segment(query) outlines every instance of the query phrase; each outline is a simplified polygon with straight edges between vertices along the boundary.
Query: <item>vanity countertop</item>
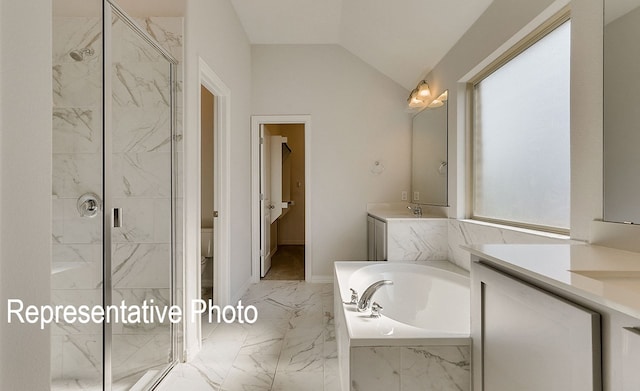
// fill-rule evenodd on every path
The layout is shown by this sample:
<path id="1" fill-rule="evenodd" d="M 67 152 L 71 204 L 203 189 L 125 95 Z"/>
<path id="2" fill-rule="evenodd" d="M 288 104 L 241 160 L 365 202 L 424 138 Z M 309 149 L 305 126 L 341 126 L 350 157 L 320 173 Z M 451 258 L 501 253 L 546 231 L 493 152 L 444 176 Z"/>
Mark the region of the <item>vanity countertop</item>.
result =
<path id="1" fill-rule="evenodd" d="M 528 245 L 524 244 L 484 244 L 478 245 L 463 246 L 464 249 L 481 258 L 507 269 L 593 301 L 632 317 L 640 319 L 640 253 L 633 252 L 585 244 Z"/>
<path id="2" fill-rule="evenodd" d="M 386 222 L 393 221 L 411 221 L 429 219 L 447 219 L 447 211 L 442 207 L 436 207 L 428 205 L 421 205 L 423 213 L 420 217 L 413 214 L 413 210 L 408 208 L 409 206 L 413 207 L 415 206 L 404 202 L 399 203 L 371 203 L 367 205 L 367 214 L 375 218 Z"/>
<path id="3" fill-rule="evenodd" d="M 414 215 L 411 211 L 407 209 L 406 211 L 402 210 L 372 210 L 368 211 L 368 215 L 383 221 L 387 222 L 391 221 L 412 220 L 437 219 L 448 219 L 445 217 L 426 214 L 419 216 Z"/>

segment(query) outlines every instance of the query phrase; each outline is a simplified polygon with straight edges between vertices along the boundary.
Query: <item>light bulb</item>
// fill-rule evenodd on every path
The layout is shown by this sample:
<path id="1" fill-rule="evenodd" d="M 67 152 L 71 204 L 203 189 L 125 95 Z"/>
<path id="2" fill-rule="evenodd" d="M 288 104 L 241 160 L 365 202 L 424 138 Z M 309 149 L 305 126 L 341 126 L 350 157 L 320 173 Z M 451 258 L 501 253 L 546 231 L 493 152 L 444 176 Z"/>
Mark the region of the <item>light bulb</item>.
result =
<path id="1" fill-rule="evenodd" d="M 435 108 L 443 106 L 444 104 L 441 100 L 437 99 L 435 99 L 427 106 L 430 108 Z"/>
<path id="2" fill-rule="evenodd" d="M 425 98 L 431 95 L 429 87 L 427 83 L 423 80 L 418 86 L 417 88 L 417 92 L 418 96 Z"/>

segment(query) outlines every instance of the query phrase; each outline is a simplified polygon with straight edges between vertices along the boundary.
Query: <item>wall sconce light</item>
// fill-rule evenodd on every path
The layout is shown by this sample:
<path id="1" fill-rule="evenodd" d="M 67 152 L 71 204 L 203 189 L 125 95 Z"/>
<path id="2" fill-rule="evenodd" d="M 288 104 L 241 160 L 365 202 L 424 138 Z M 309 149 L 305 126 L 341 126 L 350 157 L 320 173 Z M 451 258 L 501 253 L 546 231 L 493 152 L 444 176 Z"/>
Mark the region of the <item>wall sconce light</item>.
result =
<path id="1" fill-rule="evenodd" d="M 418 85 L 416 88 L 417 90 L 417 95 L 419 98 L 423 98 L 423 100 L 431 95 L 431 93 L 428 85 L 426 81 L 422 80 Z"/>
<path id="2" fill-rule="evenodd" d="M 422 80 L 417 86 L 410 94 L 409 98 L 407 100 L 409 106 L 413 108 L 417 108 L 424 107 L 428 104 L 426 101 L 431 94 L 429 87 L 426 81 Z"/>
<path id="3" fill-rule="evenodd" d="M 440 107 L 444 105 L 444 102 L 448 100 L 448 90 L 444 92 L 430 103 L 426 107 L 433 108 Z"/>
<path id="4" fill-rule="evenodd" d="M 428 98 L 432 95 L 431 94 L 429 87 L 426 81 L 422 80 L 415 89 L 411 92 L 409 97 L 407 101 L 410 108 L 422 108 L 426 107 L 431 108 L 441 107 L 448 98 L 448 91 L 445 91 L 436 98 L 429 102 Z"/>

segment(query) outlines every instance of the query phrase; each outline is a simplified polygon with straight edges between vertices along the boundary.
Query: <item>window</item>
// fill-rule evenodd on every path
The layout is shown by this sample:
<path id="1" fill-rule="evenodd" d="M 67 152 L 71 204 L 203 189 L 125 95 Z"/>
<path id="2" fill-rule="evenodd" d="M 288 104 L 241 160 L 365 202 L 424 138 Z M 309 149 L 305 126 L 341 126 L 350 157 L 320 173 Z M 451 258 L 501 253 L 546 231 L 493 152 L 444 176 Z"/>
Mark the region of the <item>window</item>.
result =
<path id="1" fill-rule="evenodd" d="M 570 22 L 565 21 L 529 46 L 512 56 L 498 68 L 493 68 L 474 84 L 473 97 L 474 101 L 473 152 L 473 218 L 553 231 L 568 232 L 570 216 Z"/>

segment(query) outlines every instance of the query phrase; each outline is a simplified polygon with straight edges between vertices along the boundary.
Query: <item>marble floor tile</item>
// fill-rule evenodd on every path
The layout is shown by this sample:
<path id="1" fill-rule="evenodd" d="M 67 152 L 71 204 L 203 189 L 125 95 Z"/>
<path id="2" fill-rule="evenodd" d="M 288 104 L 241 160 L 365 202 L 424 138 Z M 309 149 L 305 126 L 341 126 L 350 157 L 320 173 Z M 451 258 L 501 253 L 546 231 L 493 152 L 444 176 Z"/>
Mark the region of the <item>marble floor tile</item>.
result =
<path id="1" fill-rule="evenodd" d="M 218 324 L 217 322 L 213 322 L 209 323 L 205 315 L 203 317 L 201 321 L 202 336 L 203 340 L 205 340 L 209 338 L 213 331 L 217 328 Z"/>
<path id="2" fill-rule="evenodd" d="M 324 385 L 323 372 L 314 371 L 312 372 L 277 372 L 276 375 L 273 386 L 270 390 L 274 391 L 296 391 L 300 390 L 309 391 L 324 391 Z"/>
<path id="3" fill-rule="evenodd" d="M 285 337 L 283 347 L 278 365 L 278 371 L 286 372 L 303 371 L 322 371 L 324 363 L 324 326 L 309 328 L 298 328 L 290 330 Z"/>
<path id="4" fill-rule="evenodd" d="M 339 368 L 338 358 L 337 359 L 337 352 L 335 356 L 330 358 L 325 355 L 324 373 L 324 378 L 323 376 L 324 384 L 324 391 L 341 391 L 340 377 Z"/>
<path id="5" fill-rule="evenodd" d="M 261 354 L 278 354 L 281 352 L 285 334 L 288 330 L 284 327 L 270 326 L 263 326 L 255 329 L 250 329 L 239 353 L 244 354 L 260 353 Z"/>
<path id="6" fill-rule="evenodd" d="M 250 354 L 241 354 L 236 359 L 232 367 L 222 385 L 222 390 L 226 391 L 265 390 L 271 390 L 275 375 L 278 362 L 278 355 Z"/>
<path id="7" fill-rule="evenodd" d="M 333 284 L 310 284 L 303 281 L 262 281 L 250 287 L 242 299 L 244 305 L 255 304 L 259 311 L 258 320 L 253 324 L 219 324 L 203 321 L 203 341 L 202 350 L 191 362 L 177 365 L 168 376 L 160 390 L 186 389 L 191 390 L 216 390 L 233 391 L 237 390 L 330 391 L 340 391 L 337 351 L 333 321 Z"/>
<path id="8" fill-rule="evenodd" d="M 159 391 L 187 390 L 192 391 L 219 391 L 221 388 L 221 384 L 210 379 L 206 372 L 189 363 L 181 363 L 176 366 L 163 381 L 157 389 Z"/>

